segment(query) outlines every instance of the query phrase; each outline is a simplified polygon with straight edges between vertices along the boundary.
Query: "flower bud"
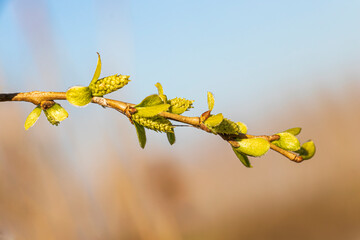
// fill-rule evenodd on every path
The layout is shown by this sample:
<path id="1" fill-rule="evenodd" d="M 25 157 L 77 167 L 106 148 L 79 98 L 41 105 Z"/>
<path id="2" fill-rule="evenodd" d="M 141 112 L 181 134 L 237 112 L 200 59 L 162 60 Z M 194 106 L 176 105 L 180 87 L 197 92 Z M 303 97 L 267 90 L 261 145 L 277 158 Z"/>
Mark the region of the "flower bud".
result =
<path id="1" fill-rule="evenodd" d="M 84 106 L 90 103 L 92 99 L 92 95 L 91 90 L 87 87 L 78 86 L 74 86 L 67 90 L 66 95 L 67 100 L 73 105 L 78 106 Z"/>
<path id="2" fill-rule="evenodd" d="M 314 142 L 311 140 L 302 145 L 300 149 L 297 151 L 299 154 L 303 159 L 303 160 L 307 160 L 313 157 L 316 151 L 316 148 Z"/>
<path id="3" fill-rule="evenodd" d="M 251 138 L 247 139 L 242 139 L 238 140 L 238 142 L 240 146 L 234 150 L 251 156 L 258 157 L 263 155 L 268 151 L 270 147 L 270 143 L 265 139 L 261 138 Z"/>
<path id="4" fill-rule="evenodd" d="M 282 133 L 275 134 L 281 137 L 279 138 L 281 139 L 271 142 L 275 145 L 285 150 L 290 151 L 296 151 L 300 149 L 300 143 L 298 139 L 292 134 L 288 132 L 282 132 Z"/>
<path id="5" fill-rule="evenodd" d="M 48 120 L 52 125 L 56 125 L 57 126 L 61 121 L 65 120 L 68 116 L 68 114 L 66 110 L 59 104 L 55 103 L 53 106 L 45 110 L 44 111 L 45 114 Z"/>

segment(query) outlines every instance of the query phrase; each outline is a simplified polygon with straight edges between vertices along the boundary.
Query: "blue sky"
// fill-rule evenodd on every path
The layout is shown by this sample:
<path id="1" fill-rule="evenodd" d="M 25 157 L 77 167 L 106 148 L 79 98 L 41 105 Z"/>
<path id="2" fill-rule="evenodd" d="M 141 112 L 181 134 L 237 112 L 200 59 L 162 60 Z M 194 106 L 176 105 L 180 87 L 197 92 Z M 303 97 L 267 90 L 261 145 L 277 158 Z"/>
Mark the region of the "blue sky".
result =
<path id="1" fill-rule="evenodd" d="M 307 104 L 325 86 L 335 92 L 341 91 L 347 80 L 341 76 L 347 73 L 357 71 L 360 53 L 360 33 L 358 24 L 360 20 L 360 1 L 169 1 L 24 1 L 1 1 L 0 10 L 0 72 L 3 77 L 5 91 L 55 90 L 62 91 L 73 85 L 87 85 L 91 78 L 96 64 L 96 51 L 100 52 L 103 60 L 102 76 L 118 73 L 131 75 L 132 82 L 113 97 L 137 103 L 146 96 L 155 92 L 154 84 L 159 81 L 163 84 L 165 91 L 169 97 L 184 97 L 196 100 L 193 114 L 201 113 L 206 107 L 206 91 L 212 91 L 216 98 L 215 111 L 223 111 L 233 117 L 248 115 L 250 119 L 275 111 L 292 101 Z"/>

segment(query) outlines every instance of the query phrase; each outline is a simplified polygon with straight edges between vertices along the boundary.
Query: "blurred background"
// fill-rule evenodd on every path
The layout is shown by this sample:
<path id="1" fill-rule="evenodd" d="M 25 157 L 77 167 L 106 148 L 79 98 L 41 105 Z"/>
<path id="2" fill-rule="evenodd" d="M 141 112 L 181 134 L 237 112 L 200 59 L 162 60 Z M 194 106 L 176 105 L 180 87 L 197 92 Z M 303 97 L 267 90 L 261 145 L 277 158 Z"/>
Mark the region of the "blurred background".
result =
<path id="1" fill-rule="evenodd" d="M 62 101 L 70 116 L 57 127 L 51 126 L 43 115 L 33 128 L 25 132 L 23 123 L 34 106 L 28 103 L 0 103 L 0 240 L 27 239 L 192 239 L 360 239 L 360 152 L 358 136 L 360 129 L 360 30 L 360 0 L 280 1 L 110 1 L 0 0 L 0 92 L 39 91 L 64 91 L 74 85 L 88 85 L 96 67 L 97 51 L 102 55 L 102 76 L 121 74 L 131 75 L 131 84 L 108 97 L 138 104 L 145 96 L 156 93 L 155 82 L 161 82 L 168 97 L 183 97 L 195 100 L 194 107 L 187 115 L 198 116 L 207 109 L 206 92 L 211 90 L 216 98 L 214 113 L 221 112 L 230 119 L 247 123 L 250 134 L 273 134 L 292 127 L 303 127 L 300 141 L 314 140 L 318 151 L 313 159 L 297 164 L 271 151 L 265 157 L 251 159 L 253 169 L 247 169 L 239 162 L 228 145 L 219 138 L 191 128 L 176 129 L 177 143 L 170 147 L 165 135 L 148 131 L 148 143 L 143 151 L 139 146 L 134 128 L 124 116 L 113 110 L 90 105 L 85 108 L 76 108 Z"/>

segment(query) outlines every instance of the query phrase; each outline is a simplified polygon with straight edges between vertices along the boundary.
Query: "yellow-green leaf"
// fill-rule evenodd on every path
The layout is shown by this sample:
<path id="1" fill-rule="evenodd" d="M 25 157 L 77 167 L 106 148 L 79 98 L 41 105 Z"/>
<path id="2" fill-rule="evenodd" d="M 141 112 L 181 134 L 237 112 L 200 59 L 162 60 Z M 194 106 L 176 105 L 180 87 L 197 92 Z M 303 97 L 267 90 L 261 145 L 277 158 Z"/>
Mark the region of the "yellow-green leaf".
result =
<path id="1" fill-rule="evenodd" d="M 66 95 L 67 100 L 72 104 L 76 106 L 84 106 L 90 103 L 92 99 L 92 93 L 89 87 L 75 86 L 67 90 Z"/>
<path id="2" fill-rule="evenodd" d="M 144 148 L 146 144 L 146 137 L 145 128 L 137 123 L 138 122 L 134 122 L 134 126 L 135 126 L 139 142 L 139 143 L 142 149 L 143 148 Z"/>
<path id="3" fill-rule="evenodd" d="M 300 127 L 297 127 L 293 128 L 283 131 L 286 132 L 293 134 L 295 136 L 299 134 L 300 134 L 301 130 L 301 128 Z"/>
<path id="4" fill-rule="evenodd" d="M 234 152 L 238 158 L 242 163 L 245 166 L 249 168 L 252 168 L 251 164 L 247 156 L 238 151 L 236 148 L 232 148 Z"/>
<path id="5" fill-rule="evenodd" d="M 210 111 L 212 111 L 214 106 L 214 97 L 212 93 L 210 92 L 208 92 L 207 95 L 208 107 Z"/>
<path id="6" fill-rule="evenodd" d="M 157 105 L 163 104 L 163 102 L 161 98 L 156 94 L 152 94 L 154 95 L 151 95 L 145 98 L 142 102 L 135 106 L 136 108 L 141 107 L 147 107 Z"/>
<path id="7" fill-rule="evenodd" d="M 162 85 L 161 85 L 158 81 L 155 85 L 158 90 L 158 94 L 160 95 L 164 94 Z"/>
<path id="8" fill-rule="evenodd" d="M 174 144 L 176 140 L 175 135 L 175 133 L 171 132 L 167 132 L 166 135 L 167 133 L 167 138 L 171 146 L 172 145 Z"/>
<path id="9" fill-rule="evenodd" d="M 101 60 L 99 52 L 98 54 L 97 52 L 98 58 L 96 69 L 94 73 L 93 78 L 90 84 L 93 83 L 94 83 L 99 79 L 101 71 Z"/>
<path id="10" fill-rule="evenodd" d="M 238 151 L 251 156 L 258 157 L 263 155 L 268 151 L 270 147 L 270 143 L 265 139 L 261 138 L 251 138 L 249 139 L 240 139 L 238 142 L 240 146 L 237 148 L 235 149 Z"/>
<path id="11" fill-rule="evenodd" d="M 298 139 L 292 134 L 288 132 L 282 132 L 282 133 L 275 134 L 281 137 L 279 138 L 281 139 L 271 142 L 275 145 L 285 150 L 290 151 L 296 151 L 300 149 L 300 143 Z"/>
<path id="12" fill-rule="evenodd" d="M 219 125 L 220 125 L 224 118 L 222 114 L 223 113 L 218 113 L 220 114 L 210 116 L 207 120 L 205 120 L 204 124 L 208 127 L 215 127 Z"/>
<path id="13" fill-rule="evenodd" d="M 159 104 L 161 105 L 157 105 L 146 107 L 136 107 L 137 112 L 138 116 L 143 117 L 151 117 L 155 116 L 160 113 L 168 110 L 170 106 L 170 104 Z"/>
<path id="14" fill-rule="evenodd" d="M 33 110 L 28 116 L 26 120 L 24 125 L 25 129 L 26 130 L 27 130 L 34 125 L 40 116 L 42 110 L 40 106 L 38 106 L 33 109 Z"/>
<path id="15" fill-rule="evenodd" d="M 305 143 L 301 146 L 300 150 L 297 151 L 301 157 L 305 160 L 307 160 L 311 158 L 315 155 L 316 149 L 314 142 L 311 140 Z"/>

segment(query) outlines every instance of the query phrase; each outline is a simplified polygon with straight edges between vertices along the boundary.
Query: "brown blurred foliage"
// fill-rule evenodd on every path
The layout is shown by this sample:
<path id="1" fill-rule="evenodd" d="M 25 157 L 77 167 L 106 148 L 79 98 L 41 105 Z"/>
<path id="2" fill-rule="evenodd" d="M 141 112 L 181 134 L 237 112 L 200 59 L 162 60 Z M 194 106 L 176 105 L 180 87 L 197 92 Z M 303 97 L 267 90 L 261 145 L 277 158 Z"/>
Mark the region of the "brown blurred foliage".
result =
<path id="1" fill-rule="evenodd" d="M 133 161 L 128 161 L 109 144 L 104 144 L 106 154 L 87 179 L 82 178 L 79 173 L 63 162 L 66 157 L 62 151 L 64 147 L 57 137 L 39 132 L 34 140 L 22 128 L 24 118 L 18 103 L 4 103 L 0 105 L 0 112 L 6 112 L 6 117 L 1 118 L 0 133 L 0 239 L 160 239 L 360 239 L 360 164 L 357 134 L 360 129 L 360 101 L 358 96 L 359 86 L 355 84 L 345 91 L 341 98 L 336 98 L 325 91 L 320 92 L 311 108 L 298 104 L 298 110 L 280 110 L 271 123 L 274 128 L 281 129 L 298 125 L 304 128 L 302 136 L 312 136 L 317 146 L 317 155 L 312 159 L 300 164 L 293 163 L 275 153 L 270 153 L 260 159 L 252 159 L 254 169 L 246 169 L 237 161 L 231 150 L 213 142 L 199 143 L 199 149 L 192 149 L 194 158 L 191 164 L 182 164 L 181 157 L 159 152 L 150 156 L 137 155 Z M 206 144 L 212 144 L 205 156 L 203 151 Z"/>

